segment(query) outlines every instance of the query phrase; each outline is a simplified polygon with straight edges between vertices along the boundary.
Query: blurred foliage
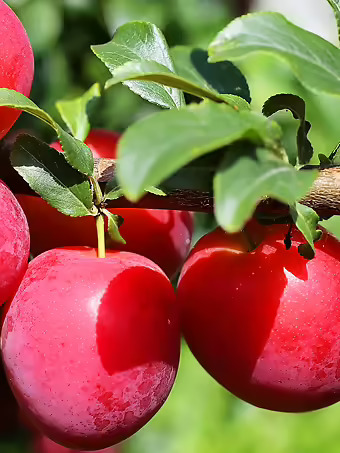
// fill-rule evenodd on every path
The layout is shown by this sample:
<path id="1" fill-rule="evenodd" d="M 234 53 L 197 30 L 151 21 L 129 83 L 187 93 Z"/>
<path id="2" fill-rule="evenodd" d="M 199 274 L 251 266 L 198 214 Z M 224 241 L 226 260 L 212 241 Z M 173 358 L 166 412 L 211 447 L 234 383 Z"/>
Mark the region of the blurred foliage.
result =
<path id="1" fill-rule="evenodd" d="M 69 99 L 84 92 L 95 82 L 100 82 L 102 86 L 111 74 L 91 51 L 90 45 L 104 43 L 110 40 L 116 28 L 126 22 L 134 20 L 146 20 L 154 23 L 160 27 L 165 35 L 169 45 L 192 44 L 206 47 L 219 29 L 223 28 L 230 19 L 233 2 L 218 0 L 175 0 L 168 2 L 161 0 L 10 0 L 6 2 L 11 6 L 23 23 L 31 40 L 35 56 L 35 77 L 31 97 L 40 107 L 48 111 L 57 120 L 61 121 L 54 104 L 61 99 Z M 106 92 L 101 104 L 92 121 L 92 126 L 122 131 L 139 117 L 154 111 L 155 107 L 142 100 L 123 86 L 117 86 Z M 23 114 L 14 129 L 31 129 L 40 137 L 47 141 L 52 140 L 51 131 L 38 121 Z"/>
<path id="2" fill-rule="evenodd" d="M 35 79 L 31 97 L 41 107 L 46 110 L 56 119 L 61 121 L 55 106 L 56 101 L 71 98 L 85 91 L 95 82 L 103 84 L 109 77 L 108 71 L 90 50 L 90 45 L 108 42 L 118 26 L 130 20 L 147 20 L 153 22 L 163 30 L 169 45 L 188 44 L 205 47 L 232 17 L 238 1 L 202 0 L 6 0 L 23 22 L 33 45 L 36 62 Z M 215 382 L 198 364 L 184 344 L 178 378 L 173 391 L 161 411 L 138 433 L 122 446 L 123 452 L 130 453 L 262 453 L 267 450 L 273 453 L 335 453 L 339 451 L 340 439 L 339 423 L 340 404 L 314 413 L 294 415 L 274 413 L 253 407 L 236 399 Z M 297 94 L 307 101 L 307 119 L 313 123 L 310 138 L 317 153 L 329 155 L 339 140 L 338 113 L 340 109 L 340 101 L 329 96 L 317 96 L 305 90 L 281 61 L 264 56 L 249 59 L 240 66 L 250 85 L 253 106 L 260 111 L 265 100 L 273 94 L 288 92 Z M 122 131 L 139 117 L 154 111 L 155 107 L 142 100 L 123 86 L 115 86 L 106 92 L 93 120 L 92 126 Z M 31 130 L 39 137 L 48 141 L 53 140 L 50 129 L 28 115 L 22 115 L 14 128 Z M 290 125 L 284 139 L 288 151 L 294 147 L 297 124 L 289 112 L 280 112 L 274 116 L 281 124 Z M 12 438 L 0 439 L 0 453 L 21 453 L 29 451 L 24 446 L 24 439 L 18 432 Z M 214 218 L 198 215 L 195 240 L 214 226 Z M 325 224 L 340 237 L 340 218 L 333 218 Z"/>

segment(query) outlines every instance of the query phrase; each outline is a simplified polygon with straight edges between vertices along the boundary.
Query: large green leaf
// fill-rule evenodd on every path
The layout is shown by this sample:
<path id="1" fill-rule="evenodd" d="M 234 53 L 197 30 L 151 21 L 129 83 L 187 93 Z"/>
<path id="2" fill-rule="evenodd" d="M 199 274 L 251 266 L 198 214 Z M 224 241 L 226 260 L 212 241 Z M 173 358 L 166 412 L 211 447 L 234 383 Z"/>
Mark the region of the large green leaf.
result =
<path id="1" fill-rule="evenodd" d="M 117 68 L 113 73 L 114 77 L 108 80 L 105 88 L 108 88 L 113 85 L 129 80 L 147 80 L 175 88 L 177 88 L 201 98 L 207 98 L 219 102 L 228 102 L 227 100 L 214 91 L 195 84 L 184 78 L 178 76 L 162 65 L 153 61 L 143 60 L 139 61 L 131 61 Z"/>
<path id="2" fill-rule="evenodd" d="M 106 84 L 106 89 L 116 84 L 129 80 L 142 80 L 155 82 L 167 86 L 179 89 L 198 97 L 211 99 L 217 102 L 224 102 L 242 109 L 249 109 L 249 104 L 245 101 L 250 101 L 249 89 L 246 80 L 239 70 L 230 62 L 224 62 L 212 64 L 208 63 L 208 55 L 206 51 L 199 49 L 193 49 L 183 46 L 171 49 L 171 53 L 175 58 L 175 68 L 179 75 L 176 74 L 166 67 L 157 62 L 148 60 L 130 61 L 118 67 L 112 72 L 113 76 Z"/>
<path id="3" fill-rule="evenodd" d="M 312 125 L 306 120 L 306 109 L 304 100 L 297 95 L 289 94 L 279 94 L 274 96 L 273 96 L 266 101 L 263 107 L 262 111 L 264 115 L 269 116 L 280 110 L 285 110 L 287 109 L 291 111 L 295 119 L 299 119 L 300 125 L 297 134 L 297 138 L 298 164 L 303 165 L 307 164 L 313 156 L 313 148 L 307 136 Z"/>
<path id="4" fill-rule="evenodd" d="M 339 40 L 340 42 L 340 0 L 327 0 L 333 9 L 337 24 Z"/>
<path id="5" fill-rule="evenodd" d="M 211 62 L 227 60 L 235 61 L 244 58 L 255 52 L 265 52 L 281 58 L 288 63 L 299 80 L 304 86 L 316 93 L 322 92 L 340 96 L 340 49 L 317 35 L 297 27 L 280 14 L 276 13 L 254 13 L 239 18 L 230 23 L 224 30 L 220 32 L 210 46 L 209 51 Z"/>
<path id="6" fill-rule="evenodd" d="M 65 131 L 62 128 L 58 127 L 58 136 L 63 149 L 65 154 L 66 160 L 76 169 L 82 173 L 88 176 L 92 176 L 94 171 L 94 161 L 92 152 L 86 144 L 79 140 L 73 137 Z"/>
<path id="7" fill-rule="evenodd" d="M 93 51 L 103 62 L 114 76 L 117 68 L 131 61 L 150 60 L 158 63 L 164 66 L 173 72 L 174 70 L 167 44 L 163 35 L 157 27 L 151 23 L 135 21 L 126 24 L 118 28 L 111 41 L 102 45 L 95 45 L 91 47 Z M 184 104 L 184 99 L 182 94 L 178 89 L 174 88 L 166 87 L 157 83 L 140 81 L 127 81 L 126 85 L 133 91 L 150 102 L 154 103 L 167 108 L 177 108 Z"/>
<path id="8" fill-rule="evenodd" d="M 64 100 L 56 102 L 56 106 L 63 120 L 68 127 L 74 137 L 81 141 L 85 140 L 90 130 L 90 124 L 88 115 L 88 111 L 93 101 L 97 100 L 100 96 L 100 85 L 96 82 L 92 87 L 81 96 L 71 100 Z"/>
<path id="9" fill-rule="evenodd" d="M 246 79 L 237 67 L 230 62 L 226 61 L 215 63 L 209 63 L 208 58 L 208 53 L 206 50 L 184 46 L 177 46 L 169 50 L 174 63 L 176 73 L 182 77 L 201 87 L 214 93 L 225 94 L 230 94 L 238 96 L 244 99 L 249 103 L 251 99 L 249 89 Z"/>
<path id="10" fill-rule="evenodd" d="M 49 125 L 57 131 L 57 126 L 56 122 L 52 119 L 50 115 L 43 110 L 38 107 L 35 103 L 28 98 L 22 94 L 16 91 L 5 88 L 0 88 L 0 106 L 8 107 L 24 111 L 38 118 L 43 121 Z"/>
<path id="11" fill-rule="evenodd" d="M 267 197 L 271 197 L 289 205 L 293 204 L 307 193 L 318 173 L 317 171 L 298 171 L 292 166 L 274 157 L 272 153 L 263 148 L 254 149 L 241 151 L 237 149 L 230 150 L 226 155 L 214 179 L 215 214 L 218 222 L 225 230 L 232 233 L 240 230 L 252 215 L 259 201 Z"/>
<path id="12" fill-rule="evenodd" d="M 74 138 L 66 132 L 52 119 L 50 115 L 40 108 L 33 102 L 22 94 L 18 92 L 4 88 L 0 88 L 0 106 L 4 106 L 21 110 L 34 116 L 45 122 L 54 129 L 62 143 L 67 161 L 76 169 L 80 172 L 87 175 L 92 175 L 93 171 L 93 157 L 91 152 L 87 146 Z M 47 151 L 51 148 L 47 147 Z"/>
<path id="13" fill-rule="evenodd" d="M 256 144 L 265 144 L 269 147 L 275 147 L 281 135 L 281 131 L 278 125 L 260 114 L 249 111 L 236 111 L 228 105 L 205 101 L 200 104 L 193 104 L 185 108 L 178 110 L 163 111 L 147 117 L 132 125 L 123 136 L 118 146 L 117 176 L 124 193 L 130 200 L 135 201 L 144 194 L 144 189 L 150 186 L 157 186 L 168 177 L 185 165 L 205 154 L 242 139 L 249 140 Z"/>
<path id="14" fill-rule="evenodd" d="M 52 206 L 67 215 L 75 217 L 93 215 L 92 209 L 93 205 L 90 184 L 87 178 L 74 169 L 67 163 L 63 154 L 55 150 L 36 138 L 23 133 L 16 141 L 11 156 L 11 163 L 16 170 L 30 186 L 34 190 Z"/>

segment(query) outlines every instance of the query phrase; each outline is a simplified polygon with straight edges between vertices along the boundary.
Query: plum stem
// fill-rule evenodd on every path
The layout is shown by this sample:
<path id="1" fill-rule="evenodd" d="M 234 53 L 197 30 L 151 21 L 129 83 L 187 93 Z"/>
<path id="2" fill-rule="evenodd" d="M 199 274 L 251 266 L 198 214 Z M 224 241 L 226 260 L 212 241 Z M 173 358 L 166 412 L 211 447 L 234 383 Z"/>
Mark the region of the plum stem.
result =
<path id="1" fill-rule="evenodd" d="M 106 256 L 105 241 L 105 225 L 104 218 L 103 214 L 99 214 L 96 218 L 97 237 L 98 239 L 98 258 L 105 258 Z"/>
<path id="2" fill-rule="evenodd" d="M 94 200 L 97 207 L 100 206 L 103 200 L 103 196 L 102 193 L 100 186 L 96 178 L 90 177 L 90 180 L 92 184 L 94 196 Z"/>
<path id="3" fill-rule="evenodd" d="M 253 237 L 249 234 L 249 230 L 246 225 L 242 230 L 244 235 L 244 236 L 248 244 L 248 252 L 251 252 L 255 250 L 258 244 L 255 241 Z"/>

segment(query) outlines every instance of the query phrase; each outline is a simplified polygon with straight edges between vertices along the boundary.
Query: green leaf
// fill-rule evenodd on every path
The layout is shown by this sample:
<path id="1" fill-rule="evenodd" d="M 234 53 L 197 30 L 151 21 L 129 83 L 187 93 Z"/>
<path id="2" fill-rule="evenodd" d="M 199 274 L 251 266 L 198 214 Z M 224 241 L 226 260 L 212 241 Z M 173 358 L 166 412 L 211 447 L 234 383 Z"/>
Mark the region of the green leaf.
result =
<path id="1" fill-rule="evenodd" d="M 106 183 L 105 188 L 104 197 L 104 201 L 109 200 L 115 200 L 123 196 L 123 192 L 118 183 L 116 177 L 113 177 L 111 180 Z"/>
<path id="2" fill-rule="evenodd" d="M 194 84 L 184 78 L 178 76 L 162 65 L 153 61 L 143 60 L 139 61 L 131 61 L 117 68 L 113 73 L 113 78 L 108 80 L 105 87 L 107 89 L 116 84 L 129 80 L 146 80 L 167 86 L 180 89 L 186 92 L 202 98 L 207 98 L 219 102 L 226 102 L 223 97 L 219 96 L 216 92 Z"/>
<path id="3" fill-rule="evenodd" d="M 340 165 L 340 142 L 333 151 L 329 157 L 329 159 L 333 165 Z"/>
<path id="4" fill-rule="evenodd" d="M 54 129 L 57 133 L 65 152 L 65 156 L 67 160 L 71 165 L 82 173 L 88 175 L 93 175 L 93 166 L 94 166 L 92 153 L 87 146 L 72 137 L 59 126 L 50 116 L 50 115 L 41 109 L 29 99 L 20 93 L 15 91 L 4 88 L 0 88 L 0 106 L 4 106 L 22 110 L 38 118 L 46 123 Z"/>
<path id="5" fill-rule="evenodd" d="M 122 244 L 126 244 L 126 242 L 119 232 L 120 216 L 112 214 L 111 212 L 105 209 L 104 208 L 103 212 L 106 216 L 108 220 L 108 229 L 109 237 L 114 241 Z"/>
<path id="6" fill-rule="evenodd" d="M 174 73 L 173 64 L 170 57 L 168 47 L 162 32 L 152 23 L 135 21 L 126 24 L 118 28 L 111 41 L 102 45 L 96 45 L 91 47 L 96 56 L 100 58 L 114 76 L 117 68 L 130 61 L 151 60 L 164 66 Z M 140 81 L 124 82 L 133 91 L 148 101 L 159 105 L 166 108 L 178 108 L 184 104 L 183 94 L 177 89 L 166 87 L 157 83 Z"/>
<path id="7" fill-rule="evenodd" d="M 283 59 L 290 67 L 300 82 L 307 88 L 316 93 L 321 92 L 339 96 L 340 92 L 340 49 L 318 36 L 294 25 L 278 13 L 262 13 L 251 14 L 238 18 L 229 24 L 224 30 L 220 32 L 210 46 L 209 50 L 210 60 L 214 62 L 226 60 L 236 61 L 257 52 L 264 52 Z"/>
<path id="8" fill-rule="evenodd" d="M 325 155 L 321 153 L 319 155 L 318 153 L 319 165 L 322 166 L 328 166 L 332 164 L 331 160 Z"/>
<path id="9" fill-rule="evenodd" d="M 247 102 L 251 101 L 249 89 L 247 82 L 240 70 L 229 61 L 225 61 L 217 63 L 209 63 L 208 58 L 208 53 L 206 50 L 183 46 L 177 46 L 169 50 L 174 63 L 176 73 L 180 76 L 208 91 L 217 94 L 229 94 L 241 97 Z"/>
<path id="10" fill-rule="evenodd" d="M 105 186 L 104 201 L 109 200 L 115 200 L 120 198 L 124 196 L 123 191 L 118 184 L 118 183 L 115 177 L 109 181 Z M 156 187 L 152 186 L 145 188 L 145 191 L 154 195 L 161 196 L 166 196 L 167 194 L 162 190 Z"/>
<path id="11" fill-rule="evenodd" d="M 56 122 L 52 119 L 50 115 L 41 109 L 32 101 L 22 94 L 16 91 L 5 88 L 0 88 L 0 107 L 8 107 L 18 109 L 27 112 L 43 121 L 57 131 L 57 126 Z"/>
<path id="12" fill-rule="evenodd" d="M 316 212 L 311 208 L 307 206 L 303 205 L 299 203 L 295 203 L 290 206 L 290 212 L 294 222 L 306 239 L 308 244 L 303 244 L 299 246 L 299 251 L 301 255 L 308 259 L 314 258 L 315 251 L 314 242 L 320 239 L 322 233 L 321 230 L 317 230 L 317 225 L 320 219 Z"/>
<path id="13" fill-rule="evenodd" d="M 254 212 L 257 205 L 263 198 L 270 197 L 290 205 L 304 196 L 308 191 L 317 176 L 318 171 L 298 171 L 292 166 L 274 157 L 272 153 L 263 148 L 252 149 L 243 151 L 237 148 L 228 151 L 214 179 L 215 215 L 220 226 L 230 233 L 239 231 Z"/>
<path id="14" fill-rule="evenodd" d="M 63 120 L 68 127 L 74 137 L 81 141 L 85 140 L 90 130 L 90 124 L 88 115 L 88 111 L 92 103 L 97 100 L 101 96 L 99 83 L 95 83 L 92 87 L 81 96 L 71 100 L 57 101 L 56 106 Z"/>
<path id="15" fill-rule="evenodd" d="M 303 165 L 307 164 L 313 156 L 313 148 L 307 137 L 311 127 L 311 124 L 306 119 L 306 108 L 304 100 L 297 95 L 289 94 L 278 94 L 268 99 L 263 106 L 262 111 L 264 115 L 269 116 L 280 110 L 284 110 L 289 109 L 292 113 L 295 119 L 299 119 L 300 123 L 300 126 L 297 132 L 298 165 Z"/>
<path id="16" fill-rule="evenodd" d="M 88 146 L 84 143 L 77 139 L 73 137 L 58 126 L 58 137 L 64 151 L 66 160 L 77 170 L 87 176 L 92 176 L 94 171 L 94 161 L 92 152 Z"/>
<path id="17" fill-rule="evenodd" d="M 337 24 L 339 41 L 340 41 L 340 0 L 327 0 L 330 5 L 331 5 L 332 9 L 333 9 Z"/>
<path id="18" fill-rule="evenodd" d="M 92 193 L 89 182 L 87 178 L 74 169 L 67 163 L 63 154 L 55 150 L 36 138 L 23 133 L 17 140 L 14 145 L 11 155 L 11 163 L 15 169 L 29 185 L 36 192 L 52 206 L 64 214 L 74 217 L 93 215 L 93 210 Z"/>
<path id="19" fill-rule="evenodd" d="M 251 141 L 256 144 L 265 144 L 269 147 L 275 147 L 281 135 L 281 131 L 278 125 L 260 114 L 249 111 L 237 111 L 225 104 L 220 104 L 209 101 L 204 101 L 199 104 L 194 104 L 178 110 L 163 111 L 149 116 L 132 125 L 123 136 L 118 145 L 117 177 L 126 197 L 133 201 L 137 201 L 144 193 L 145 188 L 152 186 L 157 186 L 176 171 L 201 156 L 242 139 Z"/>
<path id="20" fill-rule="evenodd" d="M 240 110 L 251 110 L 251 106 L 250 105 L 246 100 L 241 97 L 235 95 L 229 94 L 223 94 L 219 96 L 228 104 L 238 108 Z"/>
<path id="21" fill-rule="evenodd" d="M 145 188 L 145 191 L 151 194 L 159 196 L 167 196 L 167 195 L 164 191 L 159 188 L 152 186 L 148 186 L 150 187 Z"/>

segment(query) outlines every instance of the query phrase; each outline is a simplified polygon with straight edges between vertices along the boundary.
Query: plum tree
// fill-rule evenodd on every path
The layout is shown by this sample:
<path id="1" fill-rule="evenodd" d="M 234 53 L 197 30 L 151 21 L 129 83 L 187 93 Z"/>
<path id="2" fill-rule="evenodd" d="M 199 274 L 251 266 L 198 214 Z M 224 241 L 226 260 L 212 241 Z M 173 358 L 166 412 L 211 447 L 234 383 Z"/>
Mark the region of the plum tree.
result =
<path id="1" fill-rule="evenodd" d="M 126 245 L 119 244 L 109 239 L 107 243 L 107 247 L 141 254 L 149 258 L 161 267 L 170 278 L 174 276 L 189 252 L 193 230 L 193 216 L 190 212 L 152 209 L 120 208 L 109 210 L 125 219 L 120 231 L 126 241 Z M 97 239 L 93 218 L 74 218 L 65 216 L 51 207 L 44 200 L 32 196 L 19 194 L 17 197 L 28 219 L 31 239 L 31 251 L 35 255 L 56 247 L 79 245 L 84 246 L 96 247 Z M 119 137 L 116 132 L 95 129 L 90 132 L 86 142 L 93 152 L 94 157 L 115 157 L 116 147 Z M 60 144 L 56 142 L 50 145 L 61 152 Z M 45 222 L 39 221 L 43 217 Z M 50 234 L 43 234 L 46 230 Z"/>
<path id="2" fill-rule="evenodd" d="M 14 297 L 19 277 L 6 297 L 13 297 L 4 321 L 1 339 L 3 357 L 9 382 L 21 407 L 44 435 L 68 448 L 99 449 L 120 442 L 140 429 L 160 408 L 172 388 L 178 366 L 180 340 L 177 310 L 186 340 L 200 363 L 221 385 L 245 401 L 270 410 L 301 412 L 325 407 L 339 400 L 340 307 L 339 302 L 340 242 L 325 232 L 319 242 L 318 220 L 340 214 L 338 174 L 339 148 L 334 137 L 314 155 L 313 145 L 319 131 L 309 93 L 331 97 L 339 94 L 339 48 L 272 13 L 241 16 L 220 32 L 206 50 L 184 45 L 169 51 L 161 31 L 150 22 L 134 21 L 118 28 L 110 42 L 90 47 L 112 74 L 102 90 L 98 82 L 75 100 L 57 103 L 58 112 L 68 128 L 68 133 L 47 113 L 20 94 L 0 89 L 0 105 L 28 112 L 53 129 L 63 144 L 64 150 L 56 143 L 49 146 L 34 135 L 25 134 L 2 146 L 10 155 L 10 163 L 27 185 L 8 175 L 9 185 L 20 187 L 26 195 L 17 195 L 29 221 L 33 259 Z M 111 158 L 112 163 L 93 161 L 91 152 L 74 138 L 84 138 L 101 95 L 106 110 L 105 90 L 121 82 L 145 100 L 161 108 L 150 114 L 142 111 L 135 124 L 129 124 L 116 152 L 119 133 L 92 130 L 86 140 L 95 157 Z M 237 66 L 240 60 L 264 51 L 283 60 L 295 81 L 291 89 L 277 90 L 261 101 L 261 113 L 257 111 L 253 91 Z M 209 226 L 217 224 L 229 232 L 239 231 L 254 214 L 270 221 L 294 222 L 297 227 L 281 226 L 264 227 L 250 222 L 242 233 L 228 234 L 219 229 L 200 240 L 181 272 L 177 301 L 167 276 L 172 277 L 188 252 L 192 231 L 191 213 L 135 209 L 150 201 L 161 207 L 214 214 Z M 288 109 L 298 123 L 293 129 L 275 113 Z M 125 221 L 120 230 L 128 245 L 119 245 L 119 219 L 111 213 L 121 215 Z M 144 196 L 158 187 L 167 187 L 167 192 Z M 329 0 L 338 19 L 339 2 Z M 310 262 L 298 253 L 315 254 Z M 8 247 L 14 242 L 8 237 L 3 242 Z M 76 246 L 71 249 L 54 249 L 65 245 Z M 98 251 L 79 246 L 98 246 Z M 17 232 L 17 220 L 10 225 Z M 41 198 L 29 196 L 34 190 Z"/>
<path id="3" fill-rule="evenodd" d="M 7 4 L 2 0 L 0 0 L 0 40 L 1 44 L 0 51 L 0 87 L 12 89 L 18 91 L 27 96 L 30 94 L 33 79 L 34 69 L 34 58 L 29 39 L 23 26 L 19 19 Z M 0 139 L 4 137 L 17 119 L 20 113 L 20 111 L 4 107 L 0 107 Z"/>
<path id="4" fill-rule="evenodd" d="M 186 339 L 194 355 L 206 370 L 222 385 L 238 397 L 259 407 L 279 411 L 298 412 L 312 410 L 327 406 L 338 401 L 340 397 L 338 381 L 340 344 L 338 336 L 340 325 L 340 307 L 339 303 L 340 283 L 338 276 L 340 271 L 340 242 L 324 230 L 322 238 L 316 244 L 316 257 L 309 261 L 300 256 L 297 249 L 304 240 L 300 232 L 293 228 L 291 249 L 287 250 L 284 241 L 289 226 L 262 227 L 263 239 L 259 244 L 259 230 L 255 231 L 257 246 L 253 251 L 248 238 L 252 236 L 252 226 L 247 235 L 243 233 L 228 234 L 219 229 L 201 239 L 196 246 L 182 269 L 178 289 L 182 328 Z"/>
<path id="5" fill-rule="evenodd" d="M 50 250 L 40 255 L 31 262 L 6 315 L 2 331 L 2 351 L 6 372 L 13 391 L 21 407 L 47 436 L 65 446 L 76 449 L 100 449 L 118 443 L 138 430 L 154 415 L 164 402 L 172 387 L 178 366 L 180 339 L 174 291 L 167 277 L 159 267 L 145 257 L 127 252 L 109 251 L 106 259 L 97 258 L 96 249 L 80 248 Z"/>
<path id="6" fill-rule="evenodd" d="M 29 231 L 27 221 L 22 209 L 14 196 L 7 186 L 0 180 L 0 217 L 1 221 L 0 236 L 0 271 L 1 275 L 0 284 L 0 304 L 2 304 L 10 298 L 17 289 L 27 267 L 28 261 L 30 244 Z"/>

